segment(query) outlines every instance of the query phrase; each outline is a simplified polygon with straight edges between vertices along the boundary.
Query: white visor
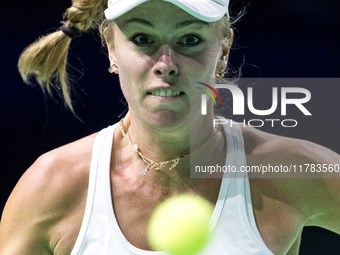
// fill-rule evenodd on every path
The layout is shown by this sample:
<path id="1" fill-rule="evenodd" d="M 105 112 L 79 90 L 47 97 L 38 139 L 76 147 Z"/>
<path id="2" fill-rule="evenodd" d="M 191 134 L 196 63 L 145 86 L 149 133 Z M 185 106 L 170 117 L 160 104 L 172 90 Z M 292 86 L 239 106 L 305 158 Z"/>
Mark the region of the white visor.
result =
<path id="1" fill-rule="evenodd" d="M 200 20 L 208 22 L 214 22 L 220 19 L 225 15 L 229 18 L 228 10 L 229 0 L 162 0 L 173 4 Z M 115 19 L 119 17 L 137 6 L 149 0 L 108 0 L 108 7 L 105 11 L 105 15 L 106 19 L 111 20 Z"/>

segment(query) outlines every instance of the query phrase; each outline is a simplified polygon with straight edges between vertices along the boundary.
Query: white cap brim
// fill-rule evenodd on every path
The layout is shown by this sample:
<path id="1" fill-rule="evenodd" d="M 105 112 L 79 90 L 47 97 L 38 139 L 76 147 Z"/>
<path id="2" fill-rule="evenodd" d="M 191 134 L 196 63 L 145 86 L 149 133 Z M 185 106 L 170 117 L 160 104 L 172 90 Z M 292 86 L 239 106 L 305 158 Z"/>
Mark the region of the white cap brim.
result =
<path id="1" fill-rule="evenodd" d="M 200 20 L 208 22 L 214 22 L 219 20 L 225 15 L 229 17 L 228 12 L 228 5 L 229 1 L 198 0 L 195 1 L 191 0 L 162 0 L 173 4 Z M 108 7 L 105 11 L 105 15 L 106 19 L 111 20 L 115 19 L 126 13 L 137 6 L 149 0 L 110 0 L 108 6 Z M 223 2 L 223 4 L 217 3 L 218 2 Z"/>

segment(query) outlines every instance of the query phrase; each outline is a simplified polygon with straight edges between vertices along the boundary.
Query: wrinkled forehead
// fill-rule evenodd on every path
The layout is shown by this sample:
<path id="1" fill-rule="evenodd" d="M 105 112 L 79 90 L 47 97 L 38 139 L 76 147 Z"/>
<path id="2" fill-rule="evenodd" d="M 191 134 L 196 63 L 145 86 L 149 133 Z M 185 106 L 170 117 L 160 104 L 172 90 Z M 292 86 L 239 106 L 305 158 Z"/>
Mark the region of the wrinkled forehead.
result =
<path id="1" fill-rule="evenodd" d="M 177 7 L 180 12 L 185 12 L 190 15 L 196 18 L 206 22 L 214 22 L 220 20 L 224 16 L 229 17 L 228 10 L 229 0 L 108 0 L 108 7 L 105 11 L 105 17 L 109 20 L 114 20 L 118 18 L 135 9 L 141 9 L 138 7 L 143 6 L 148 9 L 148 15 L 153 15 L 160 11 L 170 11 L 171 7 Z"/>
<path id="2" fill-rule="evenodd" d="M 114 20 L 121 28 L 126 27 L 137 24 L 153 28 L 158 28 L 156 27 L 171 29 L 175 29 L 182 28 L 189 25 L 195 25 L 196 27 L 207 26 L 214 24 L 213 23 L 200 20 L 175 5 L 168 2 L 154 0 L 156 1 L 147 1 L 132 9 Z"/>

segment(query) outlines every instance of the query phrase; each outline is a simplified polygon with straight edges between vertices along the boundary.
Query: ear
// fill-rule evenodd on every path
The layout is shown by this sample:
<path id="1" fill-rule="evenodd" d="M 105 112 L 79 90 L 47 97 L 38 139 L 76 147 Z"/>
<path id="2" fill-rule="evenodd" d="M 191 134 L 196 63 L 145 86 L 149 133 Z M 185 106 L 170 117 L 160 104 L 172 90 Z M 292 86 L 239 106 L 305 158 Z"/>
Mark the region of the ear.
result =
<path id="1" fill-rule="evenodd" d="M 108 48 L 108 53 L 110 64 L 111 65 L 116 63 L 115 51 L 113 46 L 111 42 L 111 44 L 107 42 L 106 41 L 107 50 Z"/>
<path id="2" fill-rule="evenodd" d="M 110 63 L 109 72 L 118 74 L 119 73 L 118 70 L 117 60 L 115 55 L 115 51 L 113 45 L 107 42 L 106 44 L 107 46 L 109 59 Z"/>
<path id="3" fill-rule="evenodd" d="M 229 55 L 232 44 L 233 43 L 234 33 L 232 29 L 230 29 L 230 35 L 222 40 L 222 50 L 221 55 L 219 59 L 220 65 L 223 69 L 226 69 L 228 62 Z"/>

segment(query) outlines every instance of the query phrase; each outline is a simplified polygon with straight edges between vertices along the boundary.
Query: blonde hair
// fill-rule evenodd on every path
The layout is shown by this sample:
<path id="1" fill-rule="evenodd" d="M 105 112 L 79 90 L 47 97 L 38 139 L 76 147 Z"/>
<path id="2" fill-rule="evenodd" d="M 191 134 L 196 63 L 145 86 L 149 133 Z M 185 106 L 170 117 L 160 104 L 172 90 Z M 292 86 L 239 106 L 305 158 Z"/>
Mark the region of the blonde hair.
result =
<path id="1" fill-rule="evenodd" d="M 50 94 L 52 94 L 52 87 L 62 94 L 66 105 L 72 112 L 73 110 L 71 96 L 71 91 L 66 68 L 67 64 L 68 50 L 71 42 L 71 38 L 61 31 L 59 30 L 42 37 L 27 47 L 22 53 L 18 62 L 18 68 L 23 80 L 27 83 L 29 83 L 31 77 L 34 77 L 42 88 Z M 64 25 L 78 30 L 84 32 L 92 28 L 97 28 L 103 19 L 104 11 L 107 5 L 107 0 L 72 0 L 72 6 L 67 9 L 64 15 L 64 19 L 67 20 Z"/>

